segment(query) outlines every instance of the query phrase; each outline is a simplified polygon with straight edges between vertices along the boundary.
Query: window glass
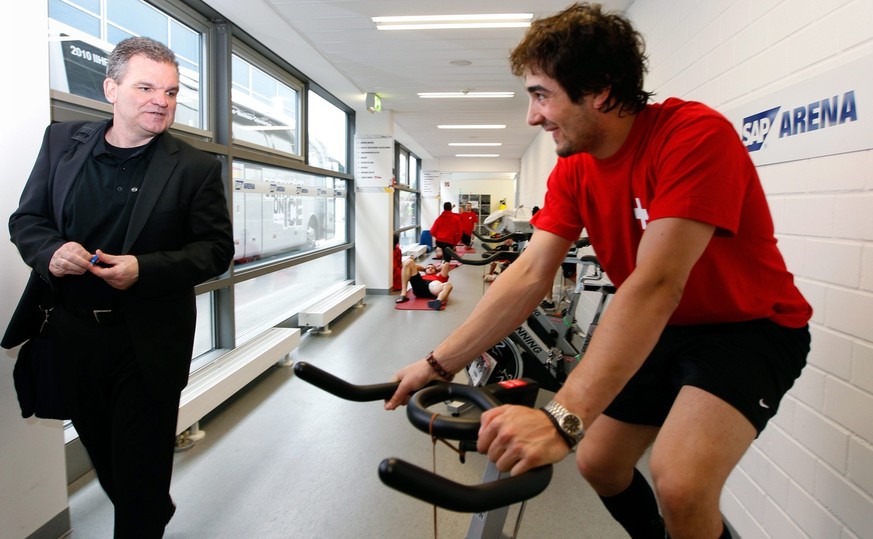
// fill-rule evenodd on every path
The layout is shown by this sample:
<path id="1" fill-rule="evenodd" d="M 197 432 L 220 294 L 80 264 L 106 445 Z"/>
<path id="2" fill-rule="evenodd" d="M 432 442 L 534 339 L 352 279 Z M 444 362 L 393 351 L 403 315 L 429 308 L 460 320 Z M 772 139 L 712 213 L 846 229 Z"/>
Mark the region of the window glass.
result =
<path id="1" fill-rule="evenodd" d="M 111 0 L 106 2 L 107 18 L 108 25 L 119 29 L 124 37 L 137 33 L 152 38 L 169 46 L 168 26 L 167 21 L 168 17 L 151 6 L 139 0 Z M 109 39 L 114 45 L 118 40 Z"/>
<path id="2" fill-rule="evenodd" d="M 397 165 L 396 176 L 398 185 L 407 186 L 409 185 L 408 177 L 408 168 L 409 156 L 407 151 L 401 149 L 397 153 Z"/>
<path id="3" fill-rule="evenodd" d="M 238 266 L 340 244 L 346 242 L 346 196 L 347 186 L 344 180 L 236 160 L 233 164 L 233 217 L 235 252 L 234 262 Z"/>
<path id="4" fill-rule="evenodd" d="M 78 30 L 86 34 L 95 36 L 99 35 L 100 29 L 99 4 L 90 7 L 89 11 L 82 10 L 68 4 L 59 0 L 50 0 L 48 5 L 49 9 L 49 18 L 52 19 L 65 22 L 70 28 Z"/>
<path id="5" fill-rule="evenodd" d="M 306 263 L 244 281 L 236 285 L 234 295 L 237 345 L 241 344 L 267 329 L 294 315 L 320 295 L 324 293 L 332 287 L 346 280 L 348 250 L 344 250 Z"/>
<path id="6" fill-rule="evenodd" d="M 418 245 L 419 241 L 417 229 L 409 229 L 399 233 L 400 239 L 400 244 L 401 250 L 410 245 Z"/>
<path id="7" fill-rule="evenodd" d="M 340 172 L 347 172 L 348 140 L 348 118 L 346 113 L 313 91 L 309 91 L 307 104 L 308 118 L 309 164 L 319 167 Z"/>
<path id="8" fill-rule="evenodd" d="M 161 41 L 175 51 L 179 60 L 181 86 L 175 122 L 193 127 L 205 128 L 204 109 L 199 81 L 205 76 L 202 55 L 203 34 L 141 0 L 112 0 L 66 3 L 59 0 L 49 0 L 49 15 L 50 80 L 52 89 L 106 103 L 102 88 L 109 53 L 120 40 L 136 35 L 147 36 Z"/>
<path id="9" fill-rule="evenodd" d="M 192 357 L 197 357 L 210 351 L 214 348 L 214 341 L 212 303 L 213 294 L 211 292 L 197 295 L 196 300 L 197 318 L 196 322 L 194 344 Z"/>
<path id="10" fill-rule="evenodd" d="M 300 128 L 299 112 L 300 91 L 279 80 L 241 57 L 233 54 L 232 117 L 233 138 L 238 142 L 243 142 L 295 155 L 300 155 L 299 138 Z"/>
<path id="11" fill-rule="evenodd" d="M 99 11 L 100 5 L 100 0 L 67 0 L 67 3 L 72 4 L 95 13 Z"/>
<path id="12" fill-rule="evenodd" d="M 181 68 L 196 71 L 201 62 L 202 53 L 200 36 L 191 29 L 183 25 L 176 21 L 172 20 L 170 22 L 171 48 L 175 53 Z"/>
<path id="13" fill-rule="evenodd" d="M 405 228 L 417 224 L 418 206 L 418 194 L 410 191 L 398 190 L 398 222 L 394 228 Z"/>
<path id="14" fill-rule="evenodd" d="M 396 165 L 397 169 L 395 172 L 398 185 L 409 185 L 409 152 L 398 146 L 395 151 L 397 158 Z"/>
<path id="15" fill-rule="evenodd" d="M 419 164 L 420 160 L 414 156 L 410 154 L 409 161 L 409 185 L 411 189 L 418 189 L 418 176 Z"/>

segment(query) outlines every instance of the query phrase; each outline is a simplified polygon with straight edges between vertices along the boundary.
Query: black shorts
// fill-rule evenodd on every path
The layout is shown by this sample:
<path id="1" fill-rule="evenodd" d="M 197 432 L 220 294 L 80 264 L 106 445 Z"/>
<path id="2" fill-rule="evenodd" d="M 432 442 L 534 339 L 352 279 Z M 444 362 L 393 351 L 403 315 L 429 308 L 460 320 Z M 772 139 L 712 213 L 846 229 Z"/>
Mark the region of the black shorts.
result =
<path id="1" fill-rule="evenodd" d="M 780 326 L 766 319 L 735 323 L 667 327 L 652 352 L 643 365 L 604 412 L 609 417 L 629 423 L 658 426 L 663 424 L 680 389 L 686 385 L 694 386 L 716 396 L 736 408 L 753 424 L 759 434 L 774 415 L 783 396 L 791 387 L 805 365 L 810 345 L 809 327 L 796 329 Z"/>
<path id="2" fill-rule="evenodd" d="M 430 292 L 429 288 L 430 280 L 426 280 L 419 274 L 415 274 L 410 277 L 409 282 L 414 294 L 417 298 L 435 298 L 437 297 Z"/>

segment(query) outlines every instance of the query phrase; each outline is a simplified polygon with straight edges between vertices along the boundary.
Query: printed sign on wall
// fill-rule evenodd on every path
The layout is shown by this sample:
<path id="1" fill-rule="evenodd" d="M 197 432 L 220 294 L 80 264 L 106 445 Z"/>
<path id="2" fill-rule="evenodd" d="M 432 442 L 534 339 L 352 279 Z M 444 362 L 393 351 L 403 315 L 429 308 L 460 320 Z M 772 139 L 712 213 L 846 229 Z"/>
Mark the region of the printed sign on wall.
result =
<path id="1" fill-rule="evenodd" d="M 420 174 L 421 182 L 421 189 L 420 187 L 421 196 L 426 197 L 435 197 L 439 196 L 439 182 L 441 175 L 440 170 L 422 170 Z"/>
<path id="2" fill-rule="evenodd" d="M 382 135 L 355 135 L 355 179 L 357 188 L 381 188 L 390 187 L 393 181 L 394 147 L 394 141 L 393 137 Z"/>
<path id="3" fill-rule="evenodd" d="M 863 150 L 873 148 L 873 116 L 870 111 L 873 101 L 873 57 L 867 56 L 778 91 L 771 95 L 746 104 L 725 113 L 726 117 L 733 123 L 756 166 Z"/>

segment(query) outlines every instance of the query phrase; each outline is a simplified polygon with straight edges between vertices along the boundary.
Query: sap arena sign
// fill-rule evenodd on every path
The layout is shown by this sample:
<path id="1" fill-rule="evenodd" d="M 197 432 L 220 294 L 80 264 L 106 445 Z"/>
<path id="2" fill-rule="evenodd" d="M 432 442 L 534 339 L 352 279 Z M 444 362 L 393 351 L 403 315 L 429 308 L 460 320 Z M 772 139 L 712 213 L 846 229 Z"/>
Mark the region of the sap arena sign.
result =
<path id="1" fill-rule="evenodd" d="M 737 130 L 756 165 L 764 165 L 862 150 L 873 148 L 873 76 L 873 56 L 868 56 L 780 90 L 768 96 L 743 105 L 725 113 Z"/>

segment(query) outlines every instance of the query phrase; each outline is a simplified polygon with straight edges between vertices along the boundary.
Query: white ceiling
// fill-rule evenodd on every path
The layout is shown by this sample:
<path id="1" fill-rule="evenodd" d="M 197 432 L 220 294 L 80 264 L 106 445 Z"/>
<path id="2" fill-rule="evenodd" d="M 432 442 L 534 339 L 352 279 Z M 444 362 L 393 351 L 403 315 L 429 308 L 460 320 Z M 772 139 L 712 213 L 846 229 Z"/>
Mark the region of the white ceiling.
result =
<path id="1" fill-rule="evenodd" d="M 419 145 L 409 148 L 424 158 L 453 159 L 456 153 L 499 153 L 501 159 L 519 159 L 537 134 L 537 129 L 526 124 L 527 97 L 520 80 L 510 73 L 507 57 L 524 33 L 524 28 L 509 29 L 378 31 L 371 20 L 373 16 L 496 13 L 533 13 L 535 18 L 551 15 L 567 7 L 570 0 L 443 0 L 439 2 L 404 0 L 205 0 L 211 6 L 311 78 L 363 114 L 369 114 L 364 107 L 363 94 L 372 92 L 381 96 L 383 109 L 391 110 L 396 125 Z M 516 91 L 513 99 L 423 99 L 416 97 L 419 91 Z M 507 124 L 504 130 L 454 131 L 436 129 L 437 124 L 471 124 Z M 500 148 L 456 148 L 448 146 L 448 142 L 501 142 Z M 601 0 L 605 10 L 625 10 L 634 0 Z M 469 61 L 472 65 L 460 67 L 450 63 L 459 60 Z"/>

